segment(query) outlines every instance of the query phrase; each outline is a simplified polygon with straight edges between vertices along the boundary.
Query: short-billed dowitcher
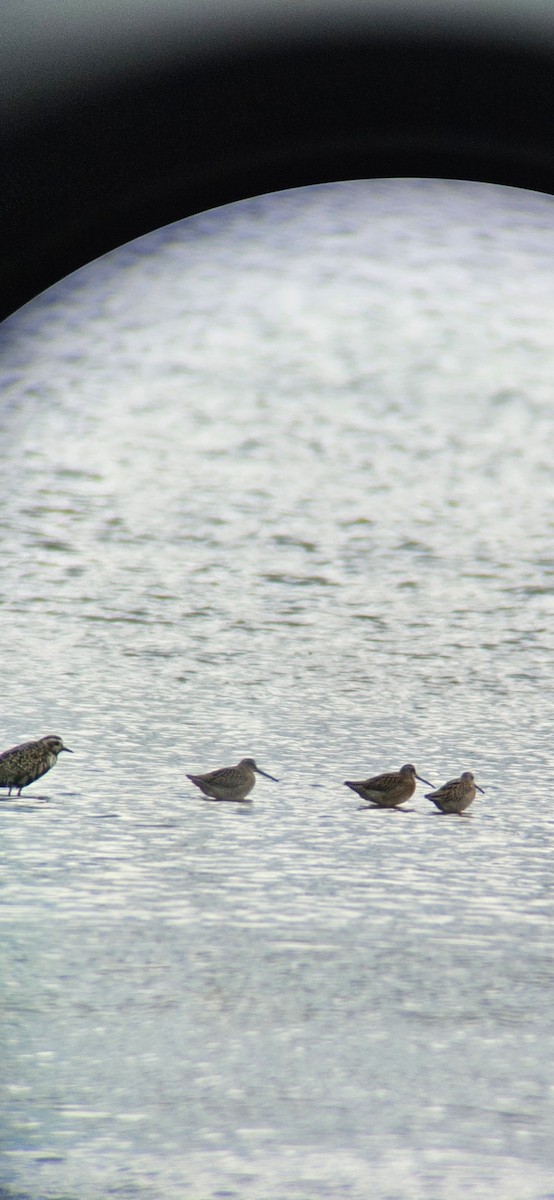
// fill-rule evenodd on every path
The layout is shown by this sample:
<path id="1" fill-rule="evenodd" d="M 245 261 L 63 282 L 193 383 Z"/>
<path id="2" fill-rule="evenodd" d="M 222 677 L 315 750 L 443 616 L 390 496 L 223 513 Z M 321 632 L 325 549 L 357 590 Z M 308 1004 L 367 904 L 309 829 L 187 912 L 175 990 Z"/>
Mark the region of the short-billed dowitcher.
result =
<path id="1" fill-rule="evenodd" d="M 459 778 L 448 781 L 437 790 L 425 795 L 427 799 L 433 802 L 443 814 L 455 813 L 463 816 L 465 811 L 472 803 L 477 791 L 484 794 L 484 790 L 475 783 L 473 774 L 469 771 L 464 771 Z"/>
<path id="2" fill-rule="evenodd" d="M 432 785 L 417 774 L 415 768 L 412 764 L 406 764 L 398 771 L 379 775 L 363 781 L 345 781 L 345 785 L 352 789 L 363 799 L 370 802 L 360 808 L 386 808 L 404 812 L 414 811 L 398 807 L 413 795 L 417 779 L 431 787 Z"/>
<path id="3" fill-rule="evenodd" d="M 41 739 L 20 744 L 0 754 L 0 787 L 9 787 L 8 796 L 13 788 L 17 788 L 19 796 L 22 789 L 40 778 L 56 764 L 59 753 L 63 751 L 72 753 L 69 748 L 64 746 L 62 739 L 56 735 L 47 735 Z"/>
<path id="4" fill-rule="evenodd" d="M 202 775 L 186 775 L 208 798 L 220 801 L 243 801 L 256 785 L 255 772 L 277 783 L 277 779 L 260 769 L 252 758 L 244 758 L 236 766 L 217 769 Z"/>

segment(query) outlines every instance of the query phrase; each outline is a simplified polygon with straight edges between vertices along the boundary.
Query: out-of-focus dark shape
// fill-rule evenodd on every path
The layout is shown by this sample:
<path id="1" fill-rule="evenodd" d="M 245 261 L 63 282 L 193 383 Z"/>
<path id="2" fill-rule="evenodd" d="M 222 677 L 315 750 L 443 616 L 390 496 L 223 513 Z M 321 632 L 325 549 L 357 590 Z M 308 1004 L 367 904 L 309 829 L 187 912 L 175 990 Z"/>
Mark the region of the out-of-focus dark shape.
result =
<path id="1" fill-rule="evenodd" d="M 4 10 L 0 43 L 0 77 L 2 81 L 3 251 L 0 317 L 4 316 L 71 271 L 123 242 L 190 214 L 255 194 L 335 179 L 420 176 L 467 178 L 554 192 L 554 6 L 548 2 L 489 0 L 379 0 L 212 0 L 209 5 L 202 0 L 110 0 L 94 6 L 72 0 L 51 5 L 21 0 Z"/>

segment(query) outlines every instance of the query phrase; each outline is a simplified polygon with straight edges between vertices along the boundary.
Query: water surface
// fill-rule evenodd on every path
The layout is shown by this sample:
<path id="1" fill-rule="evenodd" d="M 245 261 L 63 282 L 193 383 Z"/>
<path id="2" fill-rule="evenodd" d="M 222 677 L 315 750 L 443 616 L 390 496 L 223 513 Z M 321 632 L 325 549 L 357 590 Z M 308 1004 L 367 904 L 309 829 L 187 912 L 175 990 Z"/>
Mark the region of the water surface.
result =
<path id="1" fill-rule="evenodd" d="M 1 801 L 4 974 L 4 1074 L 1 1179 L 6 1197 L 43 1200 L 313 1200 L 339 1196 L 352 1200 L 545 1200 L 554 1196 L 552 798 L 548 787 L 553 706 L 554 201 L 547 197 L 471 184 L 396 181 L 334 185 L 255 200 L 174 225 L 99 261 L 60 284 L 3 325 L 0 494 L 3 746 L 58 731 L 75 753 L 22 795 Z M 410 762 L 437 785 L 469 768 L 485 790 L 466 819 L 440 817 L 418 789 L 409 815 L 365 813 L 342 783 Z M 249 754 L 281 782 L 259 779 L 250 805 L 206 803 L 185 776 Z"/>

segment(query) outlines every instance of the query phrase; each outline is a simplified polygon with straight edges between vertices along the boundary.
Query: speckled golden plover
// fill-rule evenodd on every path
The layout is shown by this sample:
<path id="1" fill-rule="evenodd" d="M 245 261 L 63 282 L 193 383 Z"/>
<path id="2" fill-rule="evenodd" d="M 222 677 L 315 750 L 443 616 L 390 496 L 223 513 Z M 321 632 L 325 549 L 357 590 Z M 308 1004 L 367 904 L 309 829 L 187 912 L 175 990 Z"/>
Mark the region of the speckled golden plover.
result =
<path id="1" fill-rule="evenodd" d="M 0 787 L 7 787 L 10 796 L 12 789 L 17 789 L 20 796 L 22 789 L 40 778 L 56 764 L 58 756 L 62 751 L 73 753 L 68 747 L 64 746 L 62 739 L 56 735 L 47 735 L 37 740 L 24 743 L 7 750 L 0 754 Z"/>

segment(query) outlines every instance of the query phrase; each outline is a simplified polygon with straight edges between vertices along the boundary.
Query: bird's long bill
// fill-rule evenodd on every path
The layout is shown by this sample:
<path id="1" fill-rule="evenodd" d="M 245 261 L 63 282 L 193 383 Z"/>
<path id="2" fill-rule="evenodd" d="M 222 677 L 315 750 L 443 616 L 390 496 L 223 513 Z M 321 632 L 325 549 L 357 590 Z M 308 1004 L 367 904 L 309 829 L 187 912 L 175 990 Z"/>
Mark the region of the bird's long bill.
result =
<path id="1" fill-rule="evenodd" d="M 62 750 L 63 751 L 73 753 L 73 751 L 67 747 L 63 745 Z"/>
<path id="2" fill-rule="evenodd" d="M 426 785 L 431 787 L 434 791 L 434 785 L 433 785 L 428 781 L 424 779 L 420 776 L 416 774 L 416 778 L 421 782 L 425 783 Z"/>
<path id="3" fill-rule="evenodd" d="M 279 780 L 262 770 L 258 767 L 255 768 L 255 769 L 257 773 L 258 773 L 271 780 L 275 782 L 279 782 Z"/>
<path id="4" fill-rule="evenodd" d="M 480 787 L 476 784 L 473 785 L 475 786 L 477 791 L 482 792 L 480 793 L 485 794 L 485 790 Z"/>

